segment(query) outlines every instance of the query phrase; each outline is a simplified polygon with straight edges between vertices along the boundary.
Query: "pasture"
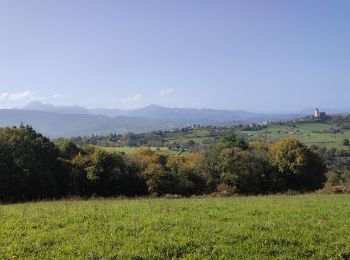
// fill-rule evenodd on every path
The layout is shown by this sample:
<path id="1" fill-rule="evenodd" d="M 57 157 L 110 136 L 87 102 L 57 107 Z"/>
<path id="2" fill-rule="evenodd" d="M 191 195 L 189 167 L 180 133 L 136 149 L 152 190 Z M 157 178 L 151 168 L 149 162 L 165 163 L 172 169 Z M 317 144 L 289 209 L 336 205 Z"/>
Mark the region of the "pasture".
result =
<path id="1" fill-rule="evenodd" d="M 253 142 L 259 141 L 266 142 L 273 142 L 283 137 L 294 137 L 306 145 L 315 145 L 320 147 L 335 148 L 346 150 L 350 149 L 350 147 L 343 146 L 343 139 L 350 139 L 350 129 L 341 129 L 336 125 L 329 122 L 305 122 L 307 123 L 283 124 L 274 123 L 263 129 L 257 130 L 242 130 L 238 128 L 236 130 L 237 133 L 243 135 L 246 140 Z M 220 135 L 211 133 L 210 129 L 204 127 L 184 132 L 169 132 L 162 135 L 163 146 L 157 147 L 149 147 L 150 149 L 160 151 L 168 155 L 174 155 L 180 152 L 184 152 L 183 149 L 179 148 L 168 149 L 167 145 L 175 143 L 182 145 L 189 141 L 193 141 L 197 144 L 201 144 L 208 145 L 216 143 L 220 139 Z M 140 147 L 121 146 L 123 147 L 102 147 L 103 149 L 114 152 L 122 152 L 126 154 L 131 154 L 138 150 Z"/>
<path id="2" fill-rule="evenodd" d="M 302 142 L 307 145 L 312 145 L 323 146 L 329 148 L 335 148 L 348 149 L 342 143 L 343 139 L 350 139 L 350 130 L 343 130 L 340 132 L 335 133 L 331 133 L 331 129 L 337 129 L 337 126 L 333 124 L 324 122 L 326 123 L 297 123 L 292 126 L 286 125 L 273 124 L 269 126 L 265 129 L 254 131 L 241 131 L 242 134 L 252 141 L 262 141 L 266 142 L 275 141 L 283 137 L 289 136 L 294 137 L 298 139 Z"/>
<path id="3" fill-rule="evenodd" d="M 4 205 L 0 206 L 0 259 L 179 259 L 303 259 L 307 258 L 320 259 L 349 259 L 350 255 L 350 195 L 312 195 L 215 198 L 168 199 L 117 199 L 81 201 L 71 200 Z"/>
<path id="4" fill-rule="evenodd" d="M 205 128 L 200 128 L 202 129 L 195 129 L 191 131 L 187 132 L 166 133 L 163 139 L 165 143 L 170 143 L 174 142 L 183 143 L 187 141 L 192 140 L 198 143 L 210 144 L 214 143 L 215 139 L 214 137 L 210 135 L 210 131 L 209 130 Z"/>

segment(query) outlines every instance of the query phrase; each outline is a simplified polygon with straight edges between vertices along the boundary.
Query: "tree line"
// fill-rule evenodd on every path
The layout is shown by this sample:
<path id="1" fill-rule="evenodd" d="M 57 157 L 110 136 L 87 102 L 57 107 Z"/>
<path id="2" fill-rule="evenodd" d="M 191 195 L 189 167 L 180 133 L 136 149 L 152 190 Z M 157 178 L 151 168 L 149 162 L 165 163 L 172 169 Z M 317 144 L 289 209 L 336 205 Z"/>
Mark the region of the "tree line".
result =
<path id="1" fill-rule="evenodd" d="M 194 150 L 205 150 L 209 145 L 214 143 L 224 134 L 235 132 L 239 126 L 217 128 L 213 128 L 201 126 L 194 127 L 189 127 L 177 129 L 172 131 L 168 130 L 161 130 L 142 133 L 138 133 L 128 132 L 124 134 L 95 135 L 87 136 L 82 136 L 72 137 L 68 139 L 60 138 L 55 141 L 57 142 L 61 142 L 65 140 L 69 140 L 80 146 L 88 145 L 92 145 L 106 147 L 138 147 L 142 146 L 149 147 L 166 147 L 170 149 L 178 149 L 180 148 Z M 195 142 L 193 139 L 178 141 L 169 141 L 168 139 L 180 134 L 192 133 L 196 130 L 204 130 L 208 131 L 208 135 L 199 142 Z"/>
<path id="2" fill-rule="evenodd" d="M 199 195 L 217 193 L 224 195 L 237 194 L 268 194 L 284 192 L 291 190 L 301 192 L 315 191 L 323 187 L 326 180 L 326 167 L 324 161 L 318 152 L 308 148 L 297 140 L 292 138 L 284 138 L 272 143 L 249 143 L 240 137 L 233 134 L 224 135 L 219 142 L 213 145 L 207 151 L 186 153 L 182 155 L 168 155 L 145 148 L 130 155 L 109 152 L 95 147 L 89 146 L 80 147 L 71 141 L 65 141 L 55 144 L 29 126 L 0 128 L 0 202 L 11 202 L 79 196 L 83 197 L 98 196 L 108 197 L 117 196 L 160 196 L 168 194 L 175 194 L 184 196 Z"/>

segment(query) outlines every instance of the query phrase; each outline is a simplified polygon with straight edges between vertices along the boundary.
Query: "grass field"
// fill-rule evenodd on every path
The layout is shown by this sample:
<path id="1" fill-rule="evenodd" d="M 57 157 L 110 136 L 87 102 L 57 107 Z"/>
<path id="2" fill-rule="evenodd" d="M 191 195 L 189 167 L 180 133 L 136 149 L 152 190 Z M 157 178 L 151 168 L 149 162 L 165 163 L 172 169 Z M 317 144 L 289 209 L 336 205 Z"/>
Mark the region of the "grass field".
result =
<path id="1" fill-rule="evenodd" d="M 337 129 L 338 127 L 333 124 L 325 122 L 311 122 L 309 123 L 296 123 L 292 126 L 276 124 L 271 124 L 265 129 L 254 131 L 237 131 L 240 133 L 249 141 L 261 141 L 268 142 L 275 141 L 283 137 L 294 137 L 298 139 L 306 145 L 315 145 L 330 148 L 338 148 L 346 150 L 349 150 L 350 148 L 343 145 L 343 139 L 350 139 L 350 130 L 342 130 L 342 132 L 336 133 L 331 133 L 323 132 L 332 129 Z M 172 143 L 176 142 L 182 144 L 192 140 L 199 144 L 211 144 L 215 143 L 215 138 L 210 135 L 210 131 L 205 128 L 201 128 L 186 132 L 165 133 L 163 137 L 164 143 Z M 108 151 L 115 152 L 122 152 L 126 154 L 131 154 L 141 148 L 137 147 L 130 147 L 127 146 L 123 147 L 100 147 Z M 169 149 L 166 147 L 148 147 L 151 149 L 160 151 L 168 155 L 174 155 L 183 152 L 181 149 Z"/>
<path id="2" fill-rule="evenodd" d="M 151 259 L 280 259 L 350 259 L 350 195 L 298 195 L 291 196 L 240 197 L 230 198 L 203 198 L 168 200 L 164 199 L 65 201 L 30 203 L 0 206 L 0 259 Z"/>
<path id="3" fill-rule="evenodd" d="M 173 142 L 185 143 L 187 141 L 192 140 L 196 142 L 197 143 L 209 143 L 209 144 L 214 142 L 214 137 L 211 137 L 210 134 L 209 130 L 204 128 L 202 129 L 197 129 L 187 132 L 167 133 L 165 134 L 164 138 L 164 142 L 172 143 Z"/>
<path id="4" fill-rule="evenodd" d="M 307 145 L 315 145 L 324 146 L 328 148 L 334 147 L 336 148 L 349 149 L 346 147 L 344 147 L 342 143 L 343 139 L 350 139 L 350 131 L 346 130 L 342 133 L 317 133 L 317 131 L 323 131 L 328 130 L 332 128 L 337 128 L 336 125 L 329 123 L 296 123 L 294 127 L 283 125 L 273 124 L 269 126 L 265 129 L 256 131 L 243 131 L 241 132 L 251 140 L 270 141 L 274 141 L 282 137 L 291 136 L 296 138 Z M 289 135 L 290 131 L 294 134 Z"/>

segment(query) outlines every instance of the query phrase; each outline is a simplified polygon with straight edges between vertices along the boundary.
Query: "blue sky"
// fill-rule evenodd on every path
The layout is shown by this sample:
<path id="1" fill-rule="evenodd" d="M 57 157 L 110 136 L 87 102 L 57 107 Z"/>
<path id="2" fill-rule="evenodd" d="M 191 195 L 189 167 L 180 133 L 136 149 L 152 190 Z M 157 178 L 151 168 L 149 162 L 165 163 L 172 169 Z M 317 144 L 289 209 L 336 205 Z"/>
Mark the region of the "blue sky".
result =
<path id="1" fill-rule="evenodd" d="M 350 1 L 346 0 L 251 0 L 231 1 L 181 0 L 171 1 L 157 0 L 94 1 L 90 0 L 61 1 L 34 0 L 0 0 L 0 107 L 21 106 L 32 101 L 65 105 L 82 105 L 92 107 L 106 107 L 135 108 L 153 103 L 173 107 L 189 107 L 227 109 L 241 109 L 259 112 L 277 112 L 298 111 L 308 107 L 349 107 L 350 81 Z"/>

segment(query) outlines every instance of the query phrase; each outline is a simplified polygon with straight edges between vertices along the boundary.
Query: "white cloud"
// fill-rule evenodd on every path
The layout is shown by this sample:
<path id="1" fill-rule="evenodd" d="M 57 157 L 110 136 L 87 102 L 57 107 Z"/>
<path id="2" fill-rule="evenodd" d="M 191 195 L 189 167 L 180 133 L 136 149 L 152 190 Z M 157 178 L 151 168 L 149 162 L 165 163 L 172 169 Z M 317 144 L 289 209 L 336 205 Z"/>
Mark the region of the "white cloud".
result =
<path id="1" fill-rule="evenodd" d="M 166 88 L 168 89 L 164 89 L 160 91 L 160 96 L 162 96 L 162 97 L 170 94 L 175 90 L 172 88 Z"/>
<path id="2" fill-rule="evenodd" d="M 128 97 L 120 100 L 122 101 L 120 102 L 124 103 L 135 102 L 140 101 L 141 97 L 141 95 L 139 94 L 136 95 L 131 97 Z"/>
<path id="3" fill-rule="evenodd" d="M 61 98 L 64 96 L 60 94 L 55 94 L 51 96 L 53 97 L 52 98 L 56 99 Z"/>
<path id="4" fill-rule="evenodd" d="M 47 100 L 58 99 L 63 97 L 63 95 L 59 94 L 55 94 L 51 96 L 48 97 L 44 96 L 38 96 L 30 90 L 25 90 L 27 91 L 17 92 L 11 92 L 13 93 L 6 92 L 0 93 L 0 100 L 2 103 L 2 105 L 6 104 L 17 105 L 27 103 L 33 101 L 42 101 Z"/>
<path id="5" fill-rule="evenodd" d="M 43 96 L 38 96 L 30 90 L 25 90 L 27 91 L 17 92 L 6 92 L 0 93 L 0 106 L 3 107 L 15 107 L 24 105 L 30 102 L 37 101 L 42 101 L 56 99 L 62 97 L 61 95 L 57 94 L 53 95 L 49 97 Z"/>
<path id="6" fill-rule="evenodd" d="M 32 91 L 25 91 L 23 92 L 11 93 L 5 92 L 0 94 L 0 100 L 14 101 L 27 100 L 32 98 L 33 96 L 31 92 Z"/>
<path id="7" fill-rule="evenodd" d="M 127 97 L 120 100 L 120 102 L 124 108 L 129 109 L 134 109 L 140 107 L 140 106 L 142 102 L 142 96 L 139 94 L 136 95 L 131 97 Z"/>

